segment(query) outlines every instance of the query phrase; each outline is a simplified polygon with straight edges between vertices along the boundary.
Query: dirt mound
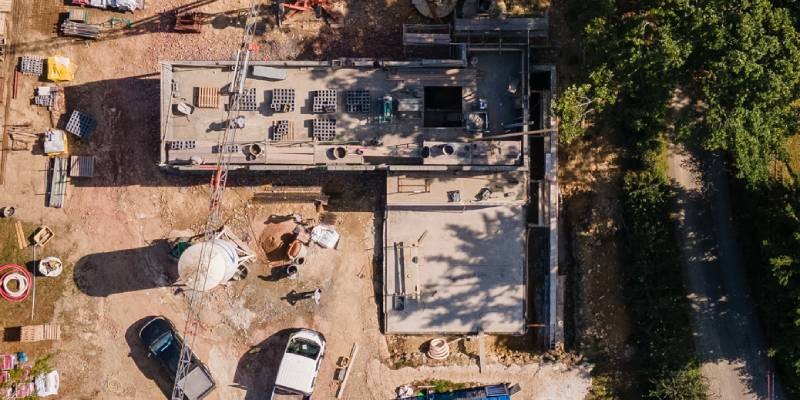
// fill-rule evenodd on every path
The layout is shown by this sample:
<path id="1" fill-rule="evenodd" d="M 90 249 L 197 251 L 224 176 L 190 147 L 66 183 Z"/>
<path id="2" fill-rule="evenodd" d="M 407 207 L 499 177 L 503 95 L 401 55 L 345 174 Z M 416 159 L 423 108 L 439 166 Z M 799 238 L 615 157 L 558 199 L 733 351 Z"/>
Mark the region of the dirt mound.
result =
<path id="1" fill-rule="evenodd" d="M 287 251 L 287 244 L 291 242 L 294 238 L 293 230 L 297 225 L 292 219 L 276 222 L 265 221 L 265 227 L 260 236 L 259 240 L 259 244 L 266 255 L 268 262 L 273 263 L 288 262 Z"/>

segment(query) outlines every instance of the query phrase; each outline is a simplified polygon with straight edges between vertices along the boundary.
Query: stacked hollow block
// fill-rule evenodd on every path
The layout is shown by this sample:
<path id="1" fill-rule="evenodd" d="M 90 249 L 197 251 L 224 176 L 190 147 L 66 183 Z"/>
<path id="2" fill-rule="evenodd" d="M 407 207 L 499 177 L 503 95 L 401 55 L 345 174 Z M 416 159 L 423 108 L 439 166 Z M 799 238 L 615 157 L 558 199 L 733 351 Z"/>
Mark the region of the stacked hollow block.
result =
<path id="1" fill-rule="evenodd" d="M 288 89 L 282 88 L 280 89 L 273 89 L 272 92 L 271 109 L 276 112 L 290 112 L 294 111 L 295 105 L 295 89 Z"/>
<path id="2" fill-rule="evenodd" d="M 371 108 L 370 91 L 362 89 L 358 89 L 356 90 L 348 90 L 346 93 L 346 108 L 348 113 L 369 113 Z"/>
<path id="3" fill-rule="evenodd" d="M 289 122 L 288 120 L 279 120 L 274 122 L 272 136 L 271 140 L 277 141 L 281 141 L 288 140 L 290 135 Z"/>
<path id="4" fill-rule="evenodd" d="M 336 133 L 335 131 L 336 119 L 314 119 L 312 125 L 312 133 L 314 138 L 319 141 L 332 141 L 335 137 Z"/>
<path id="5" fill-rule="evenodd" d="M 316 91 L 313 100 L 312 111 L 315 113 L 333 113 L 337 111 L 337 91 L 333 89 L 329 89 L 323 90 Z"/>
<path id="6" fill-rule="evenodd" d="M 169 141 L 169 150 L 190 150 L 196 147 L 196 140 L 179 140 L 175 141 Z"/>
<path id="7" fill-rule="evenodd" d="M 96 121 L 91 117 L 76 110 L 71 115 L 66 125 L 65 130 L 77 136 L 82 139 L 88 139 L 90 135 L 94 132 L 96 125 Z"/>
<path id="8" fill-rule="evenodd" d="M 256 91 L 255 87 L 250 89 L 246 89 L 243 94 L 239 96 L 238 105 L 238 110 L 243 111 L 254 111 L 258 109 L 258 105 L 256 95 Z M 232 110 L 233 108 L 233 104 L 231 104 Z M 230 98 L 233 99 L 233 97 Z"/>
<path id="9" fill-rule="evenodd" d="M 24 75 L 28 75 L 39 76 L 43 75 L 44 69 L 44 59 L 40 57 L 34 56 L 22 56 L 20 60 L 20 64 L 19 68 L 20 72 Z"/>

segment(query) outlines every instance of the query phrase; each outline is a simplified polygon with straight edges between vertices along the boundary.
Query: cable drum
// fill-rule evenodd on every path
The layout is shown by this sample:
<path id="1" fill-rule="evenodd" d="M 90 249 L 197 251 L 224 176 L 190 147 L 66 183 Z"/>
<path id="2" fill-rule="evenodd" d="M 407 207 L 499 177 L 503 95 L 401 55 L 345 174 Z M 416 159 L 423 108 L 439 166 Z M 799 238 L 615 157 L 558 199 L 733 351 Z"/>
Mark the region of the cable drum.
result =
<path id="1" fill-rule="evenodd" d="M 28 296 L 30 292 L 32 284 L 32 275 L 27 269 L 15 264 L 7 264 L 0 267 L 0 281 L 2 284 L 0 287 L 0 296 L 5 299 L 12 302 L 19 302 L 25 300 Z"/>

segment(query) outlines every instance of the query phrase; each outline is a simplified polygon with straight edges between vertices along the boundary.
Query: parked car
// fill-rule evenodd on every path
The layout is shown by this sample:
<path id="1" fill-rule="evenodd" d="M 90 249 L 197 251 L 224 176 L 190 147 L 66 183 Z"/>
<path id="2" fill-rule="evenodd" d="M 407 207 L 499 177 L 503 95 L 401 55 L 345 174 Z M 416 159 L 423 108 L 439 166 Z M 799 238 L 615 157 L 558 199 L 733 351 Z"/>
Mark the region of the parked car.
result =
<path id="1" fill-rule="evenodd" d="M 304 398 L 310 397 L 313 393 L 316 381 L 324 354 L 326 344 L 322 334 L 308 329 L 302 329 L 291 334 L 279 366 L 271 399 L 276 400 Z"/>
<path id="2" fill-rule="evenodd" d="M 156 316 L 148 320 L 140 330 L 139 335 L 150 356 L 155 357 L 160 363 L 163 368 L 164 372 L 168 374 L 169 381 L 174 385 L 182 347 L 183 341 L 172 323 L 164 317 Z M 191 353 L 191 362 L 187 373 L 183 380 L 184 400 L 201 400 L 215 389 L 215 383 L 206 366 Z"/>

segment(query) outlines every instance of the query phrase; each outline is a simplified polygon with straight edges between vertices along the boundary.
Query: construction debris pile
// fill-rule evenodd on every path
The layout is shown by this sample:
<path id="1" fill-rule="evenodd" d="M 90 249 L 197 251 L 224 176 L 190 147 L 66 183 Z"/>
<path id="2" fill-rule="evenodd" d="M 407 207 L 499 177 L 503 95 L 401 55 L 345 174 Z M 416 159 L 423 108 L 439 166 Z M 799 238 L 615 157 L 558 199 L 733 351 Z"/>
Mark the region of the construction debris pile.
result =
<path id="1" fill-rule="evenodd" d="M 280 217 L 275 221 L 268 221 L 267 226 L 261 234 L 260 243 L 263 251 L 270 263 L 284 269 L 284 275 L 296 279 L 298 274 L 306 263 L 306 258 L 309 253 L 309 248 L 313 246 L 328 249 L 336 248 L 340 239 L 340 235 L 335 228 L 337 218 L 334 213 L 321 212 L 318 223 L 314 220 L 306 220 L 299 214 L 292 214 L 284 217 Z M 322 207 L 318 201 L 318 207 Z"/>
<path id="2" fill-rule="evenodd" d="M 7 399 L 26 399 L 47 397 L 57 395 L 60 384 L 58 372 L 48 367 L 46 359 L 38 360 L 32 364 L 28 362 L 26 353 L 20 352 L 15 354 L 0 354 L 0 398 Z"/>
<path id="3" fill-rule="evenodd" d="M 80 178 L 89 178 L 93 176 L 94 166 L 94 157 L 90 155 L 71 155 L 69 147 L 69 133 L 82 140 L 88 140 L 97 127 L 97 121 L 91 116 L 78 110 L 73 110 L 62 129 L 55 129 L 66 109 L 66 102 L 63 86 L 56 84 L 36 86 L 31 103 L 35 105 L 48 108 L 51 126 L 43 130 L 37 130 L 29 123 L 7 125 L 7 131 L 12 141 L 11 150 L 30 150 L 37 142 L 41 142 L 42 153 L 49 157 L 46 179 L 46 195 L 45 202 L 48 207 L 60 208 L 64 206 L 69 177 Z M 26 55 L 20 58 L 15 77 L 12 97 L 16 97 L 18 84 L 23 77 L 33 77 L 39 80 L 47 80 L 53 82 L 73 81 L 78 67 L 67 57 L 62 56 L 42 57 Z"/>

